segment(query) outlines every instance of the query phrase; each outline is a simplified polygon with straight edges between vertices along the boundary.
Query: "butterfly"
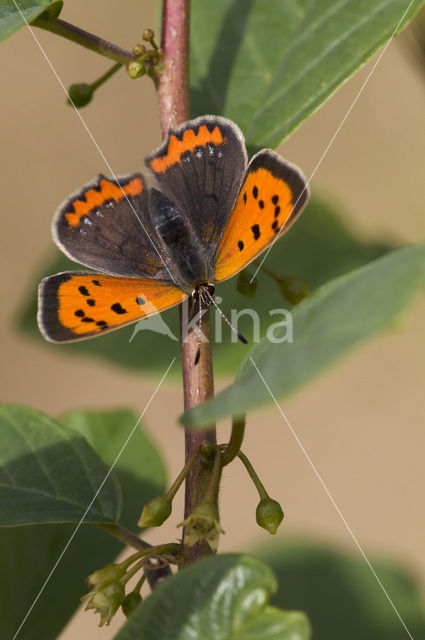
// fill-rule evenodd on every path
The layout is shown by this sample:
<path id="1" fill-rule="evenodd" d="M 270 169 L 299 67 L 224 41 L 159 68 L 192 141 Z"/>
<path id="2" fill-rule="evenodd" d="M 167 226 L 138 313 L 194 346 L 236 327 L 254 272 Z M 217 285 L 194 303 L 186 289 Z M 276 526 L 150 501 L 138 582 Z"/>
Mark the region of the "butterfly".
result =
<path id="1" fill-rule="evenodd" d="M 53 219 L 52 230 L 54 240 L 67 257 L 95 271 L 68 271 L 45 278 L 40 284 L 38 322 L 45 339 L 55 342 L 73 341 L 93 337 L 124 326 L 176 305 L 188 298 L 206 305 L 213 303 L 215 284 L 234 276 L 256 258 L 292 225 L 302 210 L 309 196 L 308 184 L 300 170 L 269 149 L 259 151 L 248 161 L 244 138 L 239 128 L 230 120 L 215 116 L 202 116 L 171 130 L 163 144 L 145 159 L 146 171 L 111 180 L 101 175 L 68 198 L 59 208 Z"/>

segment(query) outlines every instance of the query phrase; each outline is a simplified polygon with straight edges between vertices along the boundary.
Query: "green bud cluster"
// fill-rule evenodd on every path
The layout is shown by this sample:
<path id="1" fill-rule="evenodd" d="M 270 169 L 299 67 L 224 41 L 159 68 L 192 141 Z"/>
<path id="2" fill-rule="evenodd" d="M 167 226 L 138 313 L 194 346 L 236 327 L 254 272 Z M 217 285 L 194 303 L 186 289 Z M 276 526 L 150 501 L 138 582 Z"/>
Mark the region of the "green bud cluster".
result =
<path id="1" fill-rule="evenodd" d="M 88 584 L 93 588 L 90 592 L 82 597 L 81 600 L 86 603 L 86 610 L 94 609 L 95 613 L 100 613 L 100 622 L 99 626 L 109 625 L 113 617 L 121 606 L 127 618 L 131 613 L 142 600 L 139 591 L 146 576 L 143 575 L 133 591 L 126 595 L 125 590 L 125 586 L 128 581 L 142 566 L 140 559 L 132 569 L 128 570 L 129 567 L 141 554 L 135 554 L 120 564 L 112 563 L 96 571 L 88 577 Z"/>
<path id="2" fill-rule="evenodd" d="M 125 588 L 121 581 L 112 581 L 101 585 L 97 585 L 92 591 L 81 598 L 82 602 L 87 601 L 86 610 L 94 609 L 95 613 L 99 613 L 101 617 L 99 626 L 108 625 L 122 603 L 125 597 Z"/>

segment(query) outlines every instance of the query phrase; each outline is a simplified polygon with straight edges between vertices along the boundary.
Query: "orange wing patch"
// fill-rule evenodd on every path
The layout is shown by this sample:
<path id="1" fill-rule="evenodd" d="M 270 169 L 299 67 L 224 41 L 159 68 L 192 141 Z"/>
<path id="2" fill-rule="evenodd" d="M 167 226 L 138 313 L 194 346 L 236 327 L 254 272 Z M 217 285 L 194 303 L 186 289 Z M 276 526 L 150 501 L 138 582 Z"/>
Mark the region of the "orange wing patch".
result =
<path id="1" fill-rule="evenodd" d="M 278 234 L 283 235 L 299 214 L 308 196 L 308 192 L 304 178 L 295 168 L 285 163 L 273 152 L 267 151 L 262 153 L 264 158 L 255 157 L 251 165 L 219 244 L 216 255 L 215 276 L 216 281 L 226 280 L 241 270 L 261 253 L 275 238 Z M 285 179 L 280 174 L 286 174 Z"/>
<path id="2" fill-rule="evenodd" d="M 181 302 L 187 295 L 181 290 L 165 282 L 148 279 L 138 279 L 107 276 L 95 274 L 62 273 L 47 278 L 40 284 L 39 325 L 46 338 L 55 342 L 61 342 L 95 336 L 107 331 L 120 327 L 154 314 Z"/>
<path id="3" fill-rule="evenodd" d="M 100 181 L 98 189 L 93 188 L 84 193 L 84 200 L 80 199 L 75 200 L 72 204 L 73 211 L 65 212 L 65 217 L 70 227 L 75 227 L 79 225 L 81 217 L 89 214 L 97 207 L 99 207 L 109 200 L 117 202 L 123 198 L 140 194 L 143 189 L 143 183 L 140 177 L 136 177 L 125 185 L 121 187 L 103 177 Z"/>
<path id="4" fill-rule="evenodd" d="M 155 172 L 162 173 L 166 171 L 169 167 L 181 161 L 182 154 L 188 151 L 192 151 L 198 146 L 206 146 L 209 142 L 214 145 L 218 145 L 226 142 L 226 138 L 223 138 L 222 133 L 217 125 L 211 133 L 206 125 L 201 125 L 196 134 L 194 129 L 188 129 L 184 131 L 182 139 L 180 139 L 174 134 L 170 136 L 168 145 L 165 154 L 155 158 L 150 161 L 150 165 Z"/>

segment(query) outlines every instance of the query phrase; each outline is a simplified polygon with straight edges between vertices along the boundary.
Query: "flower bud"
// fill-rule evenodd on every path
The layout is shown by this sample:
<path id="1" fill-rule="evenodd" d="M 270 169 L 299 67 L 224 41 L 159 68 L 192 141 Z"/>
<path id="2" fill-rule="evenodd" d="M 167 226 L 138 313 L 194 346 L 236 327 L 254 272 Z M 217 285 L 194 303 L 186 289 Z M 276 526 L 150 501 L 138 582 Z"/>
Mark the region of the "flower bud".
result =
<path id="1" fill-rule="evenodd" d="M 170 515 L 172 510 L 172 500 L 166 495 L 162 496 L 159 496 L 153 499 L 143 507 L 143 511 L 137 526 L 144 527 L 161 526 Z"/>
<path id="2" fill-rule="evenodd" d="M 101 617 L 99 626 L 108 625 L 119 608 L 125 597 L 125 588 L 120 582 L 114 582 L 105 586 L 99 590 L 95 590 L 87 594 L 81 598 L 83 601 L 87 600 L 86 610 L 94 609 L 96 613 L 100 613 Z"/>
<path id="3" fill-rule="evenodd" d="M 94 93 L 92 87 L 88 83 L 72 84 L 68 91 L 69 95 L 69 103 L 73 103 L 76 107 L 80 108 L 85 106 L 92 101 L 93 93 Z"/>
<path id="4" fill-rule="evenodd" d="M 128 75 L 133 79 L 135 79 L 144 75 L 145 73 L 145 67 L 143 63 L 142 62 L 137 60 L 134 60 L 127 63 L 126 67 Z"/>
<path id="5" fill-rule="evenodd" d="M 143 33 L 142 38 L 144 41 L 151 42 L 154 38 L 154 31 L 151 29 L 145 29 Z"/>
<path id="6" fill-rule="evenodd" d="M 146 51 L 146 47 L 142 44 L 138 44 L 133 47 L 133 54 L 139 57 L 143 55 Z"/>
<path id="7" fill-rule="evenodd" d="M 258 503 L 256 510 L 256 520 L 258 525 L 267 530 L 270 534 L 274 535 L 276 532 L 284 517 L 282 509 L 278 502 L 270 498 L 264 498 Z"/>
<path id="8" fill-rule="evenodd" d="M 252 298 L 254 297 L 257 289 L 258 283 L 256 280 L 251 281 L 252 276 L 246 271 L 241 271 L 239 274 L 236 285 L 238 292 L 247 297 Z"/>
<path id="9" fill-rule="evenodd" d="M 297 278 L 290 276 L 283 276 L 278 280 L 278 285 L 282 296 L 292 304 L 295 305 L 302 301 L 309 293 L 308 288 L 305 283 Z"/>
<path id="10" fill-rule="evenodd" d="M 142 601 L 141 595 L 136 591 L 131 591 L 124 599 L 121 606 L 124 614 L 128 618 Z"/>
<path id="11" fill-rule="evenodd" d="M 108 584 L 115 582 L 119 580 L 123 577 L 126 572 L 126 568 L 121 565 L 114 563 L 112 563 L 96 571 L 90 575 L 87 579 L 89 585 L 93 587 L 97 590 L 101 589 Z"/>
<path id="12" fill-rule="evenodd" d="M 213 503 L 209 502 L 205 502 L 197 505 L 188 518 L 178 525 L 186 528 L 184 542 L 186 546 L 190 547 L 201 541 L 206 541 L 214 553 L 218 550 L 219 534 L 224 532 L 220 526 L 218 510 L 217 506 Z"/>

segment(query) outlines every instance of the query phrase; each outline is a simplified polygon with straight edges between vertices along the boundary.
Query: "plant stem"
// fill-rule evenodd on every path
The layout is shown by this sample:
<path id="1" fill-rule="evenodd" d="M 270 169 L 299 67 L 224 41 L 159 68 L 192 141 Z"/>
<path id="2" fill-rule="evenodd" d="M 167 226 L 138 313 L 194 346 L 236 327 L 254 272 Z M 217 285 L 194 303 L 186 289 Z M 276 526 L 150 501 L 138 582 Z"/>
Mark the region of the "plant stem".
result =
<path id="1" fill-rule="evenodd" d="M 116 64 L 112 66 L 109 70 L 95 81 L 94 82 L 90 84 L 90 86 L 93 91 L 100 87 L 103 84 L 111 77 L 122 67 L 122 63 L 116 63 Z"/>
<path id="2" fill-rule="evenodd" d="M 98 524 L 97 526 L 107 532 L 111 535 L 127 545 L 131 546 L 139 551 L 144 551 L 151 548 L 152 545 L 144 541 L 136 535 L 118 523 L 110 524 Z"/>
<path id="3" fill-rule="evenodd" d="M 124 543 L 140 551 L 144 551 L 151 548 L 150 544 L 144 541 L 121 525 L 117 523 L 112 524 L 98 524 L 97 526 Z M 167 576 L 171 575 L 171 571 L 168 565 L 164 567 L 152 568 L 144 567 L 144 572 L 152 590 Z"/>
<path id="4" fill-rule="evenodd" d="M 133 53 L 104 40 L 95 35 L 81 29 L 60 19 L 52 20 L 48 20 L 41 18 L 37 18 L 33 23 L 33 25 L 54 33 L 70 40 L 111 59 L 121 64 L 125 64 L 130 61 L 138 59 Z"/>
<path id="5" fill-rule="evenodd" d="M 188 75 L 189 53 L 189 28 L 190 0 L 163 0 L 161 48 L 163 52 L 164 67 L 158 80 L 158 93 L 161 125 L 163 136 L 167 135 L 169 129 L 189 119 L 190 115 L 189 104 L 189 80 Z M 180 309 L 181 342 L 183 375 L 184 405 L 185 409 L 192 407 L 213 396 L 213 380 L 212 357 L 210 338 L 210 318 L 208 309 L 202 319 L 203 332 L 208 341 L 202 343 L 199 363 L 195 366 L 195 358 L 197 350 L 197 333 L 192 331 L 188 336 L 184 321 L 184 315 Z M 211 466 L 200 455 L 194 462 L 186 478 L 185 493 L 185 519 L 189 516 L 195 506 L 201 502 L 206 492 L 211 474 Z M 206 442 L 216 446 L 216 437 L 215 426 L 197 431 L 186 431 L 185 435 L 186 463 L 197 449 Z M 211 552 L 208 543 L 201 543 L 191 547 L 184 547 L 180 565 L 185 566 L 195 561 L 201 556 Z M 193 304 L 190 300 L 188 318 L 194 312 Z"/>
<path id="6" fill-rule="evenodd" d="M 189 53 L 189 28 L 190 0 L 163 0 L 162 17 L 162 33 L 161 48 L 163 52 L 164 68 L 160 76 L 158 88 L 158 93 L 160 109 L 160 116 L 163 138 L 167 135 L 169 129 L 189 119 L 190 115 L 189 104 L 189 82 L 188 75 Z"/>
<path id="7" fill-rule="evenodd" d="M 232 427 L 231 436 L 229 442 L 226 447 L 223 451 L 222 456 L 222 465 L 223 467 L 230 463 L 238 454 L 243 440 L 245 429 L 245 416 L 240 418 L 233 418 L 232 423 Z"/>
<path id="8" fill-rule="evenodd" d="M 222 469 L 222 454 L 219 447 L 217 447 L 216 450 L 213 467 L 211 473 L 209 484 L 206 491 L 204 498 L 204 502 L 211 502 L 215 504 L 217 503 L 219 487 L 221 477 Z"/>
<path id="9" fill-rule="evenodd" d="M 198 404 L 213 396 L 213 380 L 212 357 L 210 335 L 209 310 L 202 317 L 202 329 L 209 342 L 203 342 L 201 348 L 201 356 L 197 365 L 194 364 L 198 345 L 197 335 L 195 331 L 191 332 L 184 340 L 186 329 L 183 325 L 183 314 L 180 312 L 182 343 L 181 341 L 183 376 L 184 400 L 185 410 Z M 203 501 L 206 492 L 210 481 L 212 470 L 211 462 L 207 462 L 204 457 L 198 456 L 194 462 L 186 478 L 185 491 L 185 508 L 184 517 L 188 518 L 197 504 Z M 216 447 L 216 433 L 215 426 L 200 430 L 185 430 L 185 438 L 186 460 L 190 459 L 193 454 L 202 444 L 208 443 Z M 202 542 L 192 547 L 184 546 L 180 566 L 187 566 L 203 556 L 211 553 L 211 549 L 207 542 Z"/>
<path id="10" fill-rule="evenodd" d="M 240 450 L 237 455 L 240 459 L 244 465 L 254 484 L 259 494 L 260 500 L 264 499 L 269 498 L 269 496 L 253 467 L 246 455 Z"/>
<path id="11" fill-rule="evenodd" d="M 186 478 L 193 464 L 200 453 L 198 448 L 190 457 L 186 463 L 176 479 L 165 495 L 172 500 L 174 498 L 182 483 Z"/>

